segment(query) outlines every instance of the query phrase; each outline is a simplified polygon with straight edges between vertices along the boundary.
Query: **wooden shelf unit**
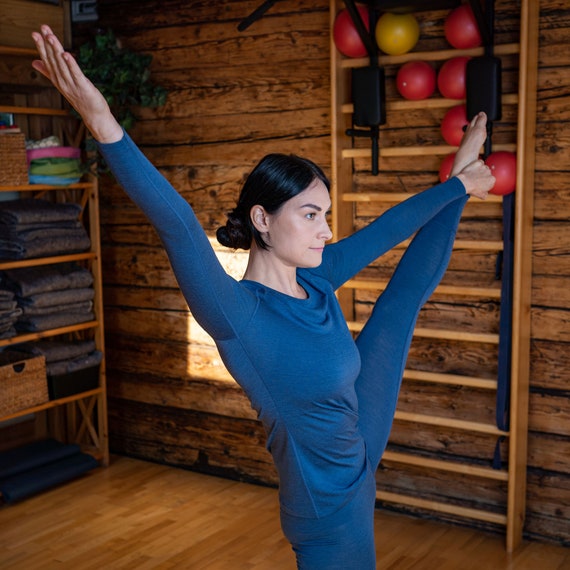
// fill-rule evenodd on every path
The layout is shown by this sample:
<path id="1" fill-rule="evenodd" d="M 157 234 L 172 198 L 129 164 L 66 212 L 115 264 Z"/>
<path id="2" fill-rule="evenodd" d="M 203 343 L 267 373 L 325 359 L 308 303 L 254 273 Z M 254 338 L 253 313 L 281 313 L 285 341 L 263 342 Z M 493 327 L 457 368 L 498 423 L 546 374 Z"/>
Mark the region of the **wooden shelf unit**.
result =
<path id="1" fill-rule="evenodd" d="M 84 180 L 67 186 L 42 184 L 10 185 L 0 186 L 0 194 L 17 192 L 19 197 L 46 198 L 50 197 L 65 202 L 71 201 L 82 205 L 81 219 L 87 228 L 91 244 L 90 250 L 85 252 L 18 260 L 0 260 L 0 270 L 42 266 L 74 262 L 89 268 L 93 276 L 94 299 L 93 306 L 95 320 L 38 332 L 21 334 L 7 339 L 0 339 L 0 349 L 26 342 L 33 342 L 40 339 L 59 337 L 68 339 L 93 338 L 96 348 L 104 354 L 104 338 L 98 185 L 96 176 L 84 175 Z M 83 451 L 91 453 L 105 466 L 109 462 L 105 371 L 105 361 L 104 357 L 99 369 L 98 387 L 93 389 L 18 411 L 0 418 L 0 423 L 34 414 L 41 417 L 38 436 L 50 436 L 68 443 L 79 443 Z M 47 132 L 58 135 L 71 146 L 79 146 L 85 135 L 85 129 L 65 108 L 55 89 L 43 85 L 28 92 L 11 95 L 19 104 L 0 104 L 0 112 L 14 114 L 17 123 L 29 138 L 43 138 Z M 18 56 L 29 62 L 37 56 L 34 49 L 0 46 L 0 55 Z M 45 91 L 49 91 L 45 98 L 49 104 L 45 106 L 35 104 L 35 100 L 43 100 Z M 29 99 L 30 105 L 20 104 Z"/>
<path id="2" fill-rule="evenodd" d="M 485 522 L 505 528 L 506 550 L 513 551 L 521 541 L 525 509 L 530 327 L 531 258 L 534 173 L 538 36 L 538 2 L 521 0 L 519 42 L 495 46 L 494 56 L 518 56 L 518 92 L 503 94 L 502 104 L 516 109 L 516 144 L 493 144 L 493 150 L 509 150 L 517 153 L 517 180 L 515 210 L 515 237 L 511 364 L 510 430 L 506 432 L 491 424 L 468 421 L 458 417 L 441 417 L 427 409 L 419 413 L 396 411 L 395 421 L 415 424 L 420 431 L 425 424 L 472 434 L 480 433 L 509 438 L 507 469 L 493 469 L 470 461 L 462 463 L 427 456 L 417 449 L 407 453 L 386 450 L 382 464 L 406 465 L 421 469 L 452 472 L 506 485 L 505 507 L 475 508 L 458 505 L 455 500 L 437 501 L 421 498 L 421 488 L 415 496 L 377 490 L 378 501 Z M 372 202 L 384 203 L 387 207 L 408 197 L 410 193 L 354 192 L 355 159 L 371 159 L 370 148 L 353 147 L 353 139 L 344 133 L 351 125 L 352 106 L 350 90 L 350 70 L 369 65 L 369 58 L 344 58 L 336 48 L 331 35 L 331 115 L 333 239 L 341 239 L 354 231 L 355 208 L 359 203 Z M 404 370 L 404 382 L 415 381 L 453 387 L 472 388 L 494 392 L 498 381 L 490 378 L 408 369 Z M 363 326 L 355 317 L 355 291 L 381 291 L 386 285 L 385 280 L 357 277 L 340 289 L 338 296 L 351 330 L 357 333 Z M 379 66 L 397 66 L 412 60 L 441 62 L 460 55 L 473 56 L 483 55 L 483 47 L 467 50 L 448 49 L 412 52 L 398 56 L 378 55 Z M 389 124 L 391 113 L 419 110 L 445 109 L 463 102 L 435 96 L 421 101 L 387 98 L 386 109 Z M 414 338 L 448 338 L 473 343 L 499 344 L 499 334 L 475 334 L 464 331 L 416 327 Z M 423 145 L 379 148 L 380 176 L 383 158 L 430 156 L 443 156 L 456 149 L 447 145 Z M 433 296 L 466 296 L 484 300 L 501 301 L 501 287 L 439 285 Z M 503 242 L 479 240 L 473 241 L 457 239 L 453 250 L 467 249 L 477 252 L 500 252 Z M 330 26 L 332 31 L 336 14 L 346 6 L 340 0 L 330 0 Z M 481 210 L 496 208 L 503 201 L 501 196 L 491 196 L 477 207 Z"/>

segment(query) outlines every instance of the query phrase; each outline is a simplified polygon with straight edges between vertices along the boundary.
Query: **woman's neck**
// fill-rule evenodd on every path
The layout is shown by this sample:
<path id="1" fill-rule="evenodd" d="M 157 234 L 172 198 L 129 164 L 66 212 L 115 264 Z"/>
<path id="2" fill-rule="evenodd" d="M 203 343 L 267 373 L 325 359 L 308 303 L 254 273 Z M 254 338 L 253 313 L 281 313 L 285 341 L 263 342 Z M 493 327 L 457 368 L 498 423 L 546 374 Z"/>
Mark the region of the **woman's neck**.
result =
<path id="1" fill-rule="evenodd" d="M 248 263 L 243 279 L 257 282 L 279 292 L 295 298 L 303 299 L 307 298 L 307 293 L 297 281 L 297 268 L 286 266 L 274 259 L 268 252 L 259 250 L 258 248 L 253 248 L 250 252 Z"/>

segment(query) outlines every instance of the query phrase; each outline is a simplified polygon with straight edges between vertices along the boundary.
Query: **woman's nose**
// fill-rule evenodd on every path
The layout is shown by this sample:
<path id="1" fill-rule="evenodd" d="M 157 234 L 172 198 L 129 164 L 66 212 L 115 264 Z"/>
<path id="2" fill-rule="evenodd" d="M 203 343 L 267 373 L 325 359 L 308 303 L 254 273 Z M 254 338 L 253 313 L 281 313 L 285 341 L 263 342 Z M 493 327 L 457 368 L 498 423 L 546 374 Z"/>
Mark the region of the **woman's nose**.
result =
<path id="1" fill-rule="evenodd" d="M 326 241 L 330 240 L 332 237 L 332 232 L 328 224 L 329 223 L 325 221 L 323 225 L 323 227 L 321 231 L 321 237 Z"/>

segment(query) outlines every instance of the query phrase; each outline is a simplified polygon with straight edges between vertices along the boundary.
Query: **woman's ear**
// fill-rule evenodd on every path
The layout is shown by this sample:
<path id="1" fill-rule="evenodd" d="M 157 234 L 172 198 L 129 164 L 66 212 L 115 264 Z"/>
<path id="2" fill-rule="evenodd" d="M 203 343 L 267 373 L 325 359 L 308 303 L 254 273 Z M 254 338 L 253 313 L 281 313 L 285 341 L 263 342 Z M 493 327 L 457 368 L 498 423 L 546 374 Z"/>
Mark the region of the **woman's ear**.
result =
<path id="1" fill-rule="evenodd" d="M 265 209 L 260 205 L 255 205 L 251 208 L 250 215 L 252 223 L 257 230 L 261 233 L 267 233 L 269 230 L 269 217 Z"/>

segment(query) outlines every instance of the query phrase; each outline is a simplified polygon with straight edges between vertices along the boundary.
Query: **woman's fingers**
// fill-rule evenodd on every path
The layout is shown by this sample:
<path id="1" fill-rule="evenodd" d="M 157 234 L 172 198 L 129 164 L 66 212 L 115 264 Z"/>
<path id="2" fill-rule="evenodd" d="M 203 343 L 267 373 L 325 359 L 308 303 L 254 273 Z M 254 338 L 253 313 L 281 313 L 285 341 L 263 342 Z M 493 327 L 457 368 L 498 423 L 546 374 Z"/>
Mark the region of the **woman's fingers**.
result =
<path id="1" fill-rule="evenodd" d="M 40 33 L 34 32 L 32 36 L 36 44 L 37 49 L 41 59 L 33 62 L 33 67 L 49 79 L 53 84 L 72 105 L 76 106 L 81 96 L 81 90 L 80 85 L 83 75 L 74 58 L 64 50 L 62 44 L 47 25 L 42 25 Z"/>
<path id="2" fill-rule="evenodd" d="M 52 80 L 55 80 L 55 64 L 52 46 L 48 40 L 49 34 L 52 34 L 51 29 L 47 26 L 42 26 L 40 33 L 36 32 L 32 33 L 32 37 L 35 41 L 36 47 L 41 59 L 33 62 L 33 67 Z"/>
<path id="3" fill-rule="evenodd" d="M 495 183 L 495 179 L 489 167 L 481 160 L 476 160 L 468 165 L 458 174 L 458 178 L 463 182 L 467 193 L 483 199 L 485 199 Z"/>
<path id="4" fill-rule="evenodd" d="M 32 37 L 35 43 L 40 59 L 32 61 L 32 66 L 43 75 L 50 79 L 51 79 L 51 75 L 49 70 L 46 64 L 47 60 L 46 46 L 42 35 L 37 32 L 33 32 Z"/>
<path id="5" fill-rule="evenodd" d="M 65 51 L 63 47 L 57 38 L 46 25 L 42 29 L 44 41 L 46 48 L 47 67 L 51 70 L 52 77 L 57 80 L 62 87 L 73 83 L 73 79 L 69 69 L 69 60 L 72 59 Z"/>

